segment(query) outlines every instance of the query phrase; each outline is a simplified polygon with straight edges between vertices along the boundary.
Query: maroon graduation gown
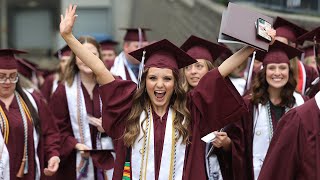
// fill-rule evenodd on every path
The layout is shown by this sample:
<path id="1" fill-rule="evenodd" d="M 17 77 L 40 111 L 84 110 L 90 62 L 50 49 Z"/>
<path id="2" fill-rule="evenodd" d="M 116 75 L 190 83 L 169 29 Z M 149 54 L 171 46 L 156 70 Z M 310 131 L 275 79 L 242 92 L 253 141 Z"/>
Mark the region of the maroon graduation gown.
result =
<path id="1" fill-rule="evenodd" d="M 221 148 L 217 149 L 217 147 L 214 151 L 214 152 L 217 156 L 220 167 L 221 173 L 224 180 L 247 180 L 247 173 L 245 167 L 246 161 L 245 152 L 247 149 L 245 148 L 246 138 L 246 134 L 244 131 L 245 129 L 243 124 L 243 120 L 238 120 L 237 122 L 231 123 L 225 127 L 224 126 L 224 131 L 226 132 L 228 136 L 231 140 L 231 148 L 229 152 L 225 151 Z"/>
<path id="2" fill-rule="evenodd" d="M 230 151 L 226 151 L 221 148 L 217 149 L 214 150 L 214 152 L 217 156 L 223 180 L 235 180 L 233 179 L 242 180 L 246 180 L 245 177 L 244 173 L 241 169 L 243 168 L 244 158 L 243 156 L 244 152 L 244 142 L 243 129 L 236 123 L 232 123 L 228 125 L 223 129 L 231 140 L 231 147 Z"/>
<path id="3" fill-rule="evenodd" d="M 319 76 L 317 71 L 313 68 L 309 66 L 303 64 L 305 68 L 306 74 L 306 85 L 305 90 L 307 90 L 311 85 L 314 80 Z M 313 93 L 309 95 L 310 98 L 314 97 L 315 94 Z M 316 90 L 319 90 L 317 87 Z"/>
<path id="4" fill-rule="evenodd" d="M 110 70 L 114 63 L 114 60 L 110 61 L 111 60 L 107 60 L 105 61 L 104 62 L 104 63 L 108 70 Z"/>
<path id="5" fill-rule="evenodd" d="M 60 131 L 61 141 L 61 147 L 60 151 L 61 157 L 62 162 L 60 163 L 60 167 L 57 173 L 57 177 L 61 179 L 69 179 L 71 180 L 76 179 L 76 151 L 74 148 L 77 143 L 78 143 L 73 134 L 69 113 L 68 103 L 67 101 L 66 92 L 64 84 L 59 84 L 50 101 L 50 106 L 56 118 L 57 123 Z M 85 101 L 87 113 L 97 118 L 101 118 L 100 107 L 100 103 L 99 96 L 98 85 L 95 86 L 93 92 L 93 99 L 91 100 L 88 92 L 82 83 L 81 86 Z M 94 165 L 105 166 L 108 162 L 104 162 L 100 159 L 105 155 L 109 157 L 111 155 L 110 152 L 101 152 L 100 155 L 95 155 L 95 158 L 93 160 Z M 97 128 L 89 124 L 91 134 L 92 148 L 96 150 L 96 139 L 98 131 Z M 102 136 L 107 134 L 103 133 Z"/>
<path id="6" fill-rule="evenodd" d="M 49 102 L 52 94 L 53 84 L 56 75 L 54 74 L 50 75 L 45 79 L 45 80 L 43 84 L 40 89 L 41 92 L 44 97 L 47 101 L 48 102 Z"/>
<path id="7" fill-rule="evenodd" d="M 41 179 L 45 179 L 45 175 L 43 173 L 43 169 L 47 167 L 47 163 L 50 158 L 54 156 L 59 156 L 59 136 L 57 127 L 54 123 L 53 116 L 51 112 L 45 102 L 39 97 L 33 96 L 36 103 L 38 107 L 38 113 L 40 120 L 41 132 L 41 136 L 39 137 L 38 154 L 39 159 L 40 163 Z M 24 129 L 22 117 L 19 108 L 18 103 L 14 97 L 9 107 L 9 111 L 6 110 L 5 105 L 1 100 L 0 104 L 6 115 L 8 119 L 9 123 L 9 137 L 7 147 L 9 153 L 10 161 L 10 180 L 21 179 L 16 177 L 16 175 L 20 167 L 23 156 L 24 142 Z M 27 175 L 26 173 L 22 179 L 27 180 L 35 180 L 35 152 L 33 134 L 33 127 L 32 123 L 28 119 L 28 167 L 29 167 Z"/>
<path id="8" fill-rule="evenodd" d="M 251 101 L 251 97 L 249 95 L 244 97 L 244 100 L 246 104 L 249 111 L 249 113 L 242 114 L 240 118 L 241 118 L 241 120 L 236 122 L 236 126 L 240 127 L 243 134 L 244 140 L 244 145 L 245 149 L 244 154 L 245 159 L 243 163 L 243 164 L 244 169 L 240 170 L 246 173 L 241 175 L 246 176 L 243 178 L 250 180 L 254 179 L 253 164 L 253 155 L 252 153 L 254 132 L 253 131 L 254 121 L 253 117 L 254 105 Z M 271 110 L 271 116 L 273 125 L 273 129 L 275 130 L 278 122 L 275 117 L 275 113 Z M 308 100 L 308 97 L 304 96 L 303 97 L 304 101 Z M 237 175 L 234 176 L 237 177 Z"/>
<path id="9" fill-rule="evenodd" d="M 313 180 L 320 179 L 320 115 L 320 111 L 314 98 L 302 105 L 293 109 L 285 115 L 281 119 L 272 140 L 265 160 L 258 180 L 268 180 L 272 179 L 277 180 Z"/>
<path id="10" fill-rule="evenodd" d="M 217 69 L 216 69 L 209 72 L 202 78 L 197 87 L 188 94 L 188 106 L 192 119 L 190 128 L 192 133 L 190 139 L 191 144 L 188 145 L 186 152 L 183 179 L 191 179 L 204 180 L 206 179 L 205 164 L 204 159 L 205 143 L 200 140 L 201 137 L 211 132 L 222 128 L 234 120 L 236 116 L 246 111 L 246 109 L 242 98 L 237 91 L 228 78 L 223 78 Z M 124 145 L 123 138 L 122 138 L 125 127 L 125 120 L 130 112 L 132 104 L 132 98 L 136 90 L 136 84 L 131 81 L 125 81 L 117 79 L 112 82 L 104 85 L 100 87 L 103 106 L 103 127 L 107 133 L 116 141 L 116 153 L 117 157 L 115 162 L 115 166 L 113 180 L 118 180 L 122 179 L 124 165 L 126 158 L 127 149 Z M 155 147 L 160 149 L 155 151 L 162 151 L 162 147 Z M 155 157 L 156 160 L 160 160 L 162 157 Z M 158 132 L 155 132 L 155 136 L 158 136 Z M 155 137 L 156 139 L 161 137 Z"/>

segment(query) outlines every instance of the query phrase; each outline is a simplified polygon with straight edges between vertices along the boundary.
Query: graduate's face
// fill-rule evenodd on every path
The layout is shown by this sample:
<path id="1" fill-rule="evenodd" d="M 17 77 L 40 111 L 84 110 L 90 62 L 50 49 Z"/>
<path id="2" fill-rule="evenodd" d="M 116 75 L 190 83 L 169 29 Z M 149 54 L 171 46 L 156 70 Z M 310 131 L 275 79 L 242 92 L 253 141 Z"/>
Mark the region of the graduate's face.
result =
<path id="1" fill-rule="evenodd" d="M 172 95 L 174 90 L 174 86 L 175 82 L 173 73 L 171 69 L 164 68 L 160 68 L 150 67 L 148 71 L 146 79 L 146 88 L 151 102 L 153 106 L 158 107 L 165 108 L 169 105 L 170 101 Z"/>
<path id="2" fill-rule="evenodd" d="M 144 47 L 148 45 L 148 42 L 146 41 L 141 42 L 141 47 L 139 47 L 139 43 L 140 44 L 138 41 L 127 41 L 124 43 L 123 50 L 125 53 L 127 60 L 132 64 L 140 64 L 140 61 L 136 60 L 136 59 L 129 55 L 129 53 L 134 51 L 140 48 Z"/>
<path id="3" fill-rule="evenodd" d="M 196 87 L 198 84 L 200 80 L 208 71 L 209 70 L 207 64 L 206 65 L 206 60 L 202 59 L 197 59 L 198 62 L 190 65 L 186 67 L 185 66 L 184 72 L 186 79 L 188 83 L 191 87 Z"/>
<path id="4" fill-rule="evenodd" d="M 266 80 L 270 87 L 278 89 L 279 88 L 283 88 L 286 84 L 288 82 L 289 76 L 289 65 L 286 63 L 271 63 L 267 65 L 266 70 Z"/>
<path id="5" fill-rule="evenodd" d="M 141 47 L 139 47 L 139 43 L 140 45 L 139 41 L 128 41 L 124 43 L 123 50 L 127 53 L 128 53 L 132 52 L 140 48 L 147 46 L 149 43 L 146 41 L 142 41 L 141 43 Z"/>
<path id="6" fill-rule="evenodd" d="M 114 50 L 102 50 L 101 54 L 102 52 L 102 60 L 105 61 L 112 61 L 116 58 L 116 54 Z"/>
<path id="7" fill-rule="evenodd" d="M 11 70 L 4 69 L 0 69 L 0 79 L 7 79 L 3 82 L 5 83 L 0 83 L 0 97 L 6 98 L 10 96 L 14 93 L 16 86 L 16 82 L 14 83 L 12 82 L 18 75 L 17 69 L 9 69 Z"/>
<path id="8" fill-rule="evenodd" d="M 91 69 L 86 65 L 77 57 L 76 58 L 76 63 L 81 73 L 82 72 L 86 74 L 91 74 L 93 73 Z M 98 49 L 92 44 L 90 43 L 84 43 L 83 45 L 90 51 L 95 55 L 99 57 L 99 53 Z"/>

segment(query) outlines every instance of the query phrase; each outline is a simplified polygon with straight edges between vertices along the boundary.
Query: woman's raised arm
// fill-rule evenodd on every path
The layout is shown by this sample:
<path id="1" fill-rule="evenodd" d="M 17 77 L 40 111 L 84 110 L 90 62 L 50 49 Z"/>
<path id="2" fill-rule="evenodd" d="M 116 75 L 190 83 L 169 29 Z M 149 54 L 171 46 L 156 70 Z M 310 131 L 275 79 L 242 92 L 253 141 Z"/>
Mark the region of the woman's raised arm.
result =
<path id="1" fill-rule="evenodd" d="M 91 69 L 96 76 L 97 82 L 101 85 L 107 84 L 113 81 L 114 79 L 113 75 L 108 70 L 100 59 L 86 48 L 73 36 L 72 31 L 77 15 L 75 14 L 76 12 L 76 5 L 71 5 L 71 3 L 67 9 L 66 8 L 65 15 L 61 15 L 60 29 L 60 33 L 62 37 L 66 42 L 71 49 L 75 54 L 78 57 Z"/>
<path id="2" fill-rule="evenodd" d="M 224 77 L 228 76 L 231 72 L 244 62 L 254 51 L 256 49 L 252 48 L 254 47 L 246 46 L 235 53 L 223 62 L 218 68 L 219 71 L 222 76 Z M 273 28 L 268 31 L 268 35 L 272 37 L 272 42 L 271 40 L 270 45 L 274 43 L 276 32 Z"/>

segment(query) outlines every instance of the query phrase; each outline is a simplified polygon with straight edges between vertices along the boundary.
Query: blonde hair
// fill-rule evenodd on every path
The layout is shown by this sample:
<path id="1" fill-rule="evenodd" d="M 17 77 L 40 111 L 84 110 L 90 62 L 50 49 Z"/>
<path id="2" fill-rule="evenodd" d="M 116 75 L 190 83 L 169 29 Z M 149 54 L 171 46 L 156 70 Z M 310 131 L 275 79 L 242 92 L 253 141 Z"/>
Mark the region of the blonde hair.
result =
<path id="1" fill-rule="evenodd" d="M 185 75 L 185 71 L 186 67 L 185 67 L 181 69 L 180 72 L 180 81 L 183 89 L 187 92 L 188 92 L 194 88 L 189 84 Z M 204 61 L 208 69 L 208 71 L 209 71 L 215 68 L 216 66 L 214 64 L 207 60 Z"/>

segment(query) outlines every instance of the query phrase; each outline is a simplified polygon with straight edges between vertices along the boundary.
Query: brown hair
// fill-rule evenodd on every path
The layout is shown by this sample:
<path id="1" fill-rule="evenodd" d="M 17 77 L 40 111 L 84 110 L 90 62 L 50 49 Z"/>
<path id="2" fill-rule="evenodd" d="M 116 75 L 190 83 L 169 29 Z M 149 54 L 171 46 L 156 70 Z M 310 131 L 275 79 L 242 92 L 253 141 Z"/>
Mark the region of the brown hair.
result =
<path id="1" fill-rule="evenodd" d="M 263 69 L 258 72 L 254 79 L 252 89 L 252 101 L 256 106 L 259 102 L 260 103 L 264 105 L 269 101 L 269 96 L 268 89 L 269 85 L 266 80 L 266 67 L 263 68 Z M 289 76 L 288 81 L 286 84 L 282 89 L 280 95 L 281 99 L 281 103 L 278 105 L 282 106 L 293 107 L 295 103 L 295 99 L 293 95 L 297 83 L 293 75 L 293 71 L 289 66 Z"/>
<path id="2" fill-rule="evenodd" d="M 184 90 L 186 91 L 184 92 L 188 92 L 192 89 L 194 88 L 190 86 L 187 80 L 185 75 L 185 71 L 186 67 L 184 67 L 184 68 L 180 70 L 180 81 Z M 205 60 L 205 63 L 208 69 L 208 71 L 209 71 L 218 66 L 215 66 L 214 64 L 207 60 Z"/>
<path id="3" fill-rule="evenodd" d="M 65 69 L 64 79 L 70 87 L 72 84 L 75 76 L 79 71 L 79 69 L 77 65 L 76 64 L 76 57 L 73 51 L 69 61 L 68 62 Z M 101 61 L 101 50 L 100 45 L 93 37 L 89 36 L 82 36 L 78 39 L 81 44 L 88 43 L 92 44 L 93 45 L 97 48 L 99 54 L 99 58 Z"/>
<path id="4" fill-rule="evenodd" d="M 147 108 L 150 104 L 150 100 L 148 95 L 146 91 L 146 79 L 148 72 L 147 68 L 142 75 L 141 82 L 141 86 L 136 92 L 133 97 L 133 102 L 132 106 L 131 111 L 125 123 L 124 144 L 129 147 L 132 146 L 138 137 L 140 132 L 140 128 L 142 128 L 144 123 L 146 119 L 140 124 L 140 116 L 143 110 L 147 114 Z M 190 113 L 187 108 L 187 104 L 186 93 L 183 89 L 180 83 L 178 83 L 179 76 L 178 72 L 173 71 L 174 79 L 174 92 L 170 100 L 170 106 L 175 110 L 176 114 L 174 121 L 174 128 L 178 130 L 179 134 L 178 139 L 182 136 L 183 142 L 187 144 L 189 141 L 190 131 L 189 127 L 191 123 L 191 117 Z"/>

